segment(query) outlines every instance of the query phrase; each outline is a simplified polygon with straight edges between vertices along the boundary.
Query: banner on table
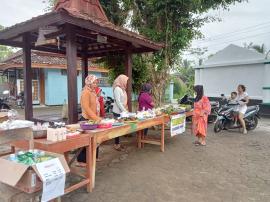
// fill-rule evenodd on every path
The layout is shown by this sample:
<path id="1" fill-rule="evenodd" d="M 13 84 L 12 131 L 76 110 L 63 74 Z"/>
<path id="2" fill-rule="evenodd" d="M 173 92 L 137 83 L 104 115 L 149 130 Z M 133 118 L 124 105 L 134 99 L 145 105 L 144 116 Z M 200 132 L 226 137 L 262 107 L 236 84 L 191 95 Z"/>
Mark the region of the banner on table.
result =
<path id="1" fill-rule="evenodd" d="M 185 132 L 186 124 L 186 117 L 185 113 L 179 113 L 181 114 L 173 115 L 171 117 L 171 136 L 175 136 L 181 134 Z"/>

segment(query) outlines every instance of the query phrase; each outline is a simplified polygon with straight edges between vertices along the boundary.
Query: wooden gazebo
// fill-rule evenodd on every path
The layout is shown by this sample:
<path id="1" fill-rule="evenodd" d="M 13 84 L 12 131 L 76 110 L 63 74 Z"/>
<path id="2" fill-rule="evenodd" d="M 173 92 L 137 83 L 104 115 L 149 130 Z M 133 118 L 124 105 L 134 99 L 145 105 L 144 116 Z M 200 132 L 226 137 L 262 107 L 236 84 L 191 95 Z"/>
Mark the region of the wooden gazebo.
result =
<path id="1" fill-rule="evenodd" d="M 56 53 L 65 54 L 67 59 L 68 104 L 69 118 L 69 123 L 74 123 L 78 121 L 77 105 L 78 101 L 77 94 L 77 57 L 82 57 L 82 64 L 83 80 L 87 75 L 88 59 L 94 57 L 100 57 L 116 53 L 125 55 L 126 74 L 130 79 L 128 86 L 129 107 L 131 106 L 132 78 L 132 53 L 142 53 L 158 51 L 163 47 L 163 44 L 153 42 L 140 35 L 117 26 L 109 22 L 98 0 L 59 0 L 55 8 L 52 12 L 30 19 L 32 20 L 17 24 L 0 32 L 0 44 L 10 46 L 19 47 L 23 49 L 23 55 L 24 77 L 25 83 L 24 87 L 25 93 L 25 118 L 29 120 L 33 120 L 32 93 L 31 56 L 31 49 Z M 39 40 L 42 34 L 42 41 Z M 46 29 L 52 31 L 45 32 Z"/>

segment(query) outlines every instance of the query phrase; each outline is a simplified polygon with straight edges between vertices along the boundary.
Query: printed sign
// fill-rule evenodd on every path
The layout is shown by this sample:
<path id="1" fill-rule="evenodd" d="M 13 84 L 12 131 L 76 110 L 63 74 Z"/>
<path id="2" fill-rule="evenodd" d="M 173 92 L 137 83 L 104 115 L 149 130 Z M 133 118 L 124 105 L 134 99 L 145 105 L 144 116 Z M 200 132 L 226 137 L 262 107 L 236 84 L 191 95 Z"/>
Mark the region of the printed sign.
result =
<path id="1" fill-rule="evenodd" d="M 186 117 L 185 113 L 179 113 L 181 114 L 173 115 L 171 117 L 171 136 L 175 136 L 181 134 L 185 132 L 186 122 Z"/>
<path id="2" fill-rule="evenodd" d="M 41 202 L 46 202 L 56 198 L 60 196 L 64 195 L 65 183 L 65 177 L 66 179 L 65 171 L 59 159 L 57 158 L 51 160 L 37 164 L 36 166 L 39 173 L 42 179 L 43 183 L 43 190 Z"/>

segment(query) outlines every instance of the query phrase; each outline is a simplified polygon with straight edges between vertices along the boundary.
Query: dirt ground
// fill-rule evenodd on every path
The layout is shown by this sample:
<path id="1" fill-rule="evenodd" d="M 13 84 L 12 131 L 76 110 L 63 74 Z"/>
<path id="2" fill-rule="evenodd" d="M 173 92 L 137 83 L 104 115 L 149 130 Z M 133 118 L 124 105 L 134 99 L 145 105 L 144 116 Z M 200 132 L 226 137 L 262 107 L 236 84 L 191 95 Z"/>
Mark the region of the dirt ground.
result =
<path id="1" fill-rule="evenodd" d="M 102 145 L 100 155 L 103 160 L 97 164 L 96 187 L 92 193 L 87 193 L 84 188 L 66 195 L 63 199 L 64 202 L 127 202 L 125 201 L 134 202 L 138 201 L 145 202 L 183 202 L 244 202 L 255 201 L 270 202 L 270 119 L 262 119 L 257 129 L 247 135 L 238 134 L 238 131 L 225 131 L 219 134 L 213 134 L 212 124 L 209 127 L 209 133 L 206 147 L 197 147 L 192 144 L 194 137 L 190 135 L 190 130 L 185 134 L 170 138 L 168 130 L 166 139 L 165 152 L 161 153 L 158 146 L 154 146 L 146 145 L 145 148 L 140 150 L 135 147 L 135 137 L 122 138 L 122 143 L 127 145 L 127 152 L 117 152 L 112 149 L 113 142 L 108 142 Z M 150 130 L 150 135 L 159 135 L 159 131 Z M 79 179 L 76 177 L 72 177 L 71 183 Z M 43 116 L 52 112 L 47 111 Z M 41 115 L 40 111 L 36 113 Z"/>

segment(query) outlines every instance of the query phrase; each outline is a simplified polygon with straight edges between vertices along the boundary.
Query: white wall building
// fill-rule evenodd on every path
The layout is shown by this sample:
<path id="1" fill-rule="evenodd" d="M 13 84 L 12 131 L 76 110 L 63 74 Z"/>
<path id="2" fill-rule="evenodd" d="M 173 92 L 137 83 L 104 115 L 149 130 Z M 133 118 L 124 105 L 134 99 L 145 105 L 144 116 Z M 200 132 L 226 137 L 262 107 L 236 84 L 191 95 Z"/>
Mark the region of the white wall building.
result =
<path id="1" fill-rule="evenodd" d="M 224 93 L 225 95 L 229 96 L 232 91 L 236 91 L 238 84 L 243 84 L 247 87 L 247 91 L 252 99 L 261 100 L 265 103 L 270 103 L 270 59 L 266 60 L 264 55 L 252 50 L 251 50 L 234 45 L 230 45 L 224 49 L 220 51 L 203 63 L 203 65 L 196 67 L 195 72 L 195 84 L 199 84 L 204 85 L 205 90 L 205 94 L 210 97 L 220 97 L 220 94 Z"/>

